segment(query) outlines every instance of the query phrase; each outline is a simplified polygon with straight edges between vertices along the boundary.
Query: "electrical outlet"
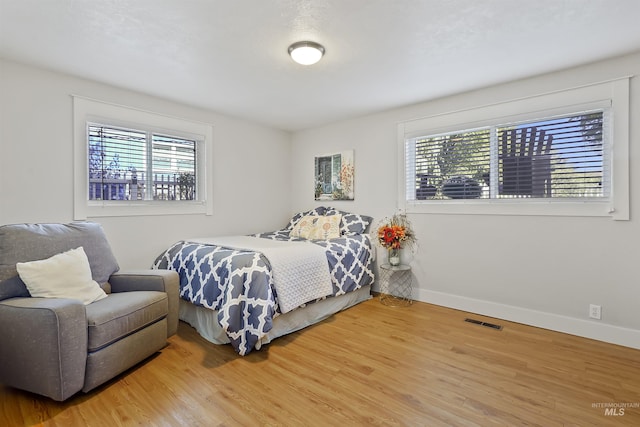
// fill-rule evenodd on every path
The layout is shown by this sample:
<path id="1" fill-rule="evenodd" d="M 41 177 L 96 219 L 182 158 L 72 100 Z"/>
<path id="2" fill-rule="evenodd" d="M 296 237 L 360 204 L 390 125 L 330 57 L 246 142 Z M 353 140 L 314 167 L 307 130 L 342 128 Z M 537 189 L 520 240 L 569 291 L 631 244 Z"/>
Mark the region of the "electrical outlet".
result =
<path id="1" fill-rule="evenodd" d="M 600 305 L 590 304 L 589 309 L 589 317 L 595 319 L 600 320 L 601 318 L 601 307 Z"/>

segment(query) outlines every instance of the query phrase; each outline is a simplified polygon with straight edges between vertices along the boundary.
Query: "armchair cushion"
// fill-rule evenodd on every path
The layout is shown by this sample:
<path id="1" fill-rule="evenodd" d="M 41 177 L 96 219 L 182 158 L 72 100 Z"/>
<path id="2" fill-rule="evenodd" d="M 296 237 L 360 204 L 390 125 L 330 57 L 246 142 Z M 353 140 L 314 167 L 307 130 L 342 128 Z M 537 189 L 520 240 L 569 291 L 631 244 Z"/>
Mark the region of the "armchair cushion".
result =
<path id="1" fill-rule="evenodd" d="M 119 272 L 115 273 L 111 276 L 110 281 L 113 293 L 137 291 L 156 291 L 166 293 L 168 300 L 167 327 L 167 338 L 177 333 L 179 318 L 179 276 L 175 271 L 169 270 L 130 270 L 126 272 Z"/>
<path id="2" fill-rule="evenodd" d="M 111 293 L 108 298 L 91 304 L 86 307 L 86 313 L 88 324 L 88 352 L 93 352 L 111 344 L 167 316 L 168 304 L 167 294 L 163 292 L 147 291 L 133 291 L 121 293 Z"/>
<path id="3" fill-rule="evenodd" d="M 30 294 L 24 283 L 17 274 L 5 280 L 0 280 L 0 301 L 10 298 L 19 297 L 30 297 Z"/>
<path id="4" fill-rule="evenodd" d="M 93 279 L 87 257 L 82 247 L 74 249 L 55 255 L 47 259 L 16 264 L 17 271 L 28 289 L 32 297 L 66 298 L 79 300 L 86 305 L 107 297 L 107 295 Z"/>

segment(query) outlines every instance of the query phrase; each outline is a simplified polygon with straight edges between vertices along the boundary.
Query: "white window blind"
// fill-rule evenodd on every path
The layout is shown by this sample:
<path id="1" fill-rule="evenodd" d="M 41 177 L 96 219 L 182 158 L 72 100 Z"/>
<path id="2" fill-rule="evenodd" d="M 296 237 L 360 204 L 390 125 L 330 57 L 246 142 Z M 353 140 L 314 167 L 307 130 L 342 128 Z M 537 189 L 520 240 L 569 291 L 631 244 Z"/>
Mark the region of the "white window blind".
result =
<path id="1" fill-rule="evenodd" d="M 148 200 L 195 200 L 197 196 L 196 163 L 197 141 L 180 137 L 158 134 L 148 131 L 122 128 L 94 123 L 89 123 L 87 127 L 88 133 L 88 200 L 125 200 L 129 201 Z"/>
<path id="2" fill-rule="evenodd" d="M 410 201 L 477 199 L 601 199 L 609 196 L 610 184 L 608 159 L 606 151 L 608 119 L 608 112 L 604 110 L 593 110 L 512 123 L 496 123 L 489 126 L 411 138 L 405 141 L 406 198 Z"/>

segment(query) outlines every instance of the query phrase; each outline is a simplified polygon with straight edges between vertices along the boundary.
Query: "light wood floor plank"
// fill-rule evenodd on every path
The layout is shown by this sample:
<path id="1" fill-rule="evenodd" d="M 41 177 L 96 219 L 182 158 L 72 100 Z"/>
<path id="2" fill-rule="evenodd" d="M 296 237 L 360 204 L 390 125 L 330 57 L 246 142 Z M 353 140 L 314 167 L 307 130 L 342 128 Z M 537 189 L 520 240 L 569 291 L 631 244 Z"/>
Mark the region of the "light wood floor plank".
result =
<path id="1" fill-rule="evenodd" d="M 417 302 L 408 307 L 386 307 L 375 298 L 299 332 L 280 338 L 264 348 L 245 357 L 237 356 L 229 346 L 213 346 L 183 322 L 167 347 L 146 362 L 88 394 L 79 394 L 63 404 L 0 385 L 0 426 L 8 426 L 320 426 L 635 426 L 640 425 L 640 351 Z M 622 415 L 605 414 L 603 404 L 631 404 Z M 466 316 L 504 326 L 500 331 L 464 322 Z"/>

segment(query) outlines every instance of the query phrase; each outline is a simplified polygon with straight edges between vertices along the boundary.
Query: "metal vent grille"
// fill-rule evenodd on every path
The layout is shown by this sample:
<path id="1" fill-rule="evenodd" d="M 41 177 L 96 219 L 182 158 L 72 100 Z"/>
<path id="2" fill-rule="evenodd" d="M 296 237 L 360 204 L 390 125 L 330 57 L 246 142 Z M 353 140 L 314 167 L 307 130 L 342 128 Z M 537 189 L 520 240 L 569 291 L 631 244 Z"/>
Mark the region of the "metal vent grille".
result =
<path id="1" fill-rule="evenodd" d="M 475 324 L 493 329 L 498 330 L 502 330 L 502 326 L 500 325 L 495 324 L 469 318 L 467 318 L 463 321 L 470 323 Z"/>

